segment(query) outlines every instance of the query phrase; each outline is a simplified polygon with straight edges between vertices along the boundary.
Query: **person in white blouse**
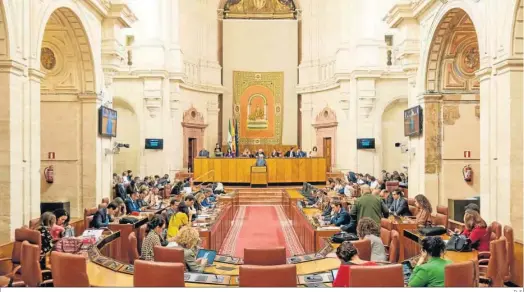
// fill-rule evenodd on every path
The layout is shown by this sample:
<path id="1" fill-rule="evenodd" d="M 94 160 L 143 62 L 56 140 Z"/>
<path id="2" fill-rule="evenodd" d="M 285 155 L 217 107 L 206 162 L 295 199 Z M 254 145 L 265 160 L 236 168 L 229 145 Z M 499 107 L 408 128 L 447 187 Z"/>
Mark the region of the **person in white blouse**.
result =
<path id="1" fill-rule="evenodd" d="M 317 153 L 318 150 L 316 146 L 314 146 L 310 152 L 309 151 L 308 157 L 312 158 L 313 157 L 317 157 L 318 154 Z"/>
<path id="2" fill-rule="evenodd" d="M 370 179 L 370 188 L 374 189 L 378 189 L 380 186 L 379 182 L 378 182 L 374 176 L 371 176 Z"/>

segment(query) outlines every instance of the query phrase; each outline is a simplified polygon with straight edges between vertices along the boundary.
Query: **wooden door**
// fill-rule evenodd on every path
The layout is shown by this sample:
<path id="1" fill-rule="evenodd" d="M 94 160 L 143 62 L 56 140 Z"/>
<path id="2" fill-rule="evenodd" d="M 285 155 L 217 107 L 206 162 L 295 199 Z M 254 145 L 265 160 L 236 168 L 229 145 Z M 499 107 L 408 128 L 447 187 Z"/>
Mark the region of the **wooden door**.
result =
<path id="1" fill-rule="evenodd" d="M 332 151 L 331 138 L 324 138 L 323 141 L 323 150 L 324 158 L 326 158 L 326 172 L 331 172 L 332 153 Z"/>
<path id="2" fill-rule="evenodd" d="M 188 170 L 191 174 L 193 172 L 194 160 L 194 159 L 197 155 L 196 154 L 197 149 L 196 138 L 188 138 Z"/>

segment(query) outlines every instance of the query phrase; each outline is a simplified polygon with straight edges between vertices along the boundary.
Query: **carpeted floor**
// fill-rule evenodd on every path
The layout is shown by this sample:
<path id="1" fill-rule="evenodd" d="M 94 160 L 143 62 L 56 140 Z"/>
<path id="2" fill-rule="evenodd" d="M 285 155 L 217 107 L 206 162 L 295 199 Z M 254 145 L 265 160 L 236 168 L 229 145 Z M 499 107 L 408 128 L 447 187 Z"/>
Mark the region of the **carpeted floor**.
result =
<path id="1" fill-rule="evenodd" d="M 241 206 L 219 254 L 230 255 L 243 258 L 243 252 L 245 247 L 262 248 L 281 247 L 285 245 L 288 256 L 305 253 L 294 231 L 281 206 Z"/>

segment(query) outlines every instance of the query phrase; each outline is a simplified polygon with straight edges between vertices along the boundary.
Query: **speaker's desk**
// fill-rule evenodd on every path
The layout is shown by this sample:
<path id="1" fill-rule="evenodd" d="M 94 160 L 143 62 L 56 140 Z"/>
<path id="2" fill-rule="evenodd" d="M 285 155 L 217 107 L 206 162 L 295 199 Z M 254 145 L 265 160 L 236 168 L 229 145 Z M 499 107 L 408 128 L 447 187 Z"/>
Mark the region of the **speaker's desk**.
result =
<path id="1" fill-rule="evenodd" d="M 304 182 L 326 182 L 326 158 L 266 158 L 267 172 L 267 180 L 269 184 L 303 183 Z M 194 158 L 194 174 L 195 182 L 209 182 L 236 183 L 251 184 L 251 167 L 255 165 L 257 159 L 251 158 Z"/>

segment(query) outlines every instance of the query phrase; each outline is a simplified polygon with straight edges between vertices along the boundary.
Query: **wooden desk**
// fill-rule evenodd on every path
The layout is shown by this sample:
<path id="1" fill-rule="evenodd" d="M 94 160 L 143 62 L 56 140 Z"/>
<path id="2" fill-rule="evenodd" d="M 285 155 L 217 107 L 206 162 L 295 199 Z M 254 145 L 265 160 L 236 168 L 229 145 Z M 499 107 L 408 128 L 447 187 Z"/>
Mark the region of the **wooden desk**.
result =
<path id="1" fill-rule="evenodd" d="M 267 171 L 267 167 L 263 166 L 262 167 L 252 166 L 251 169 L 251 179 L 250 184 L 253 185 L 263 185 L 267 186 L 268 184 Z"/>
<path id="2" fill-rule="evenodd" d="M 108 229 L 112 230 L 114 232 L 120 231 L 120 237 L 117 239 L 104 249 L 103 254 L 118 261 L 123 262 L 128 262 L 128 252 L 130 244 L 128 237 L 131 232 L 135 232 L 136 237 L 137 235 L 137 240 L 139 240 L 139 228 L 148 222 L 148 218 L 149 217 L 145 216 L 140 219 L 134 224 L 124 224 L 112 223 L 108 225 Z"/>
<path id="3" fill-rule="evenodd" d="M 418 230 L 409 230 L 405 229 L 401 237 L 404 239 L 405 259 L 407 259 L 420 254 L 420 241 L 425 237 L 419 233 Z M 456 263 L 478 259 L 478 253 L 475 249 L 471 252 L 461 252 L 445 251 L 444 258 L 452 261 Z M 441 236 L 444 240 L 448 240 L 450 237 L 446 234 Z"/>
<path id="4" fill-rule="evenodd" d="M 326 180 L 326 158 L 266 158 L 267 170 L 267 179 L 269 184 L 278 183 L 325 182 Z M 211 182 L 234 183 L 242 183 L 249 184 L 251 181 L 251 166 L 255 165 L 256 159 L 248 158 L 194 158 L 194 177 L 199 180 L 194 182 Z"/>
<path id="5" fill-rule="evenodd" d="M 388 219 L 392 222 L 393 226 L 393 230 L 396 230 L 399 234 L 399 262 L 400 262 L 412 256 L 406 256 L 406 241 L 403 235 L 404 234 L 404 230 L 412 230 L 417 228 L 418 227 L 416 223 L 415 224 L 412 220 L 401 218 L 396 218 L 392 216 Z"/>

